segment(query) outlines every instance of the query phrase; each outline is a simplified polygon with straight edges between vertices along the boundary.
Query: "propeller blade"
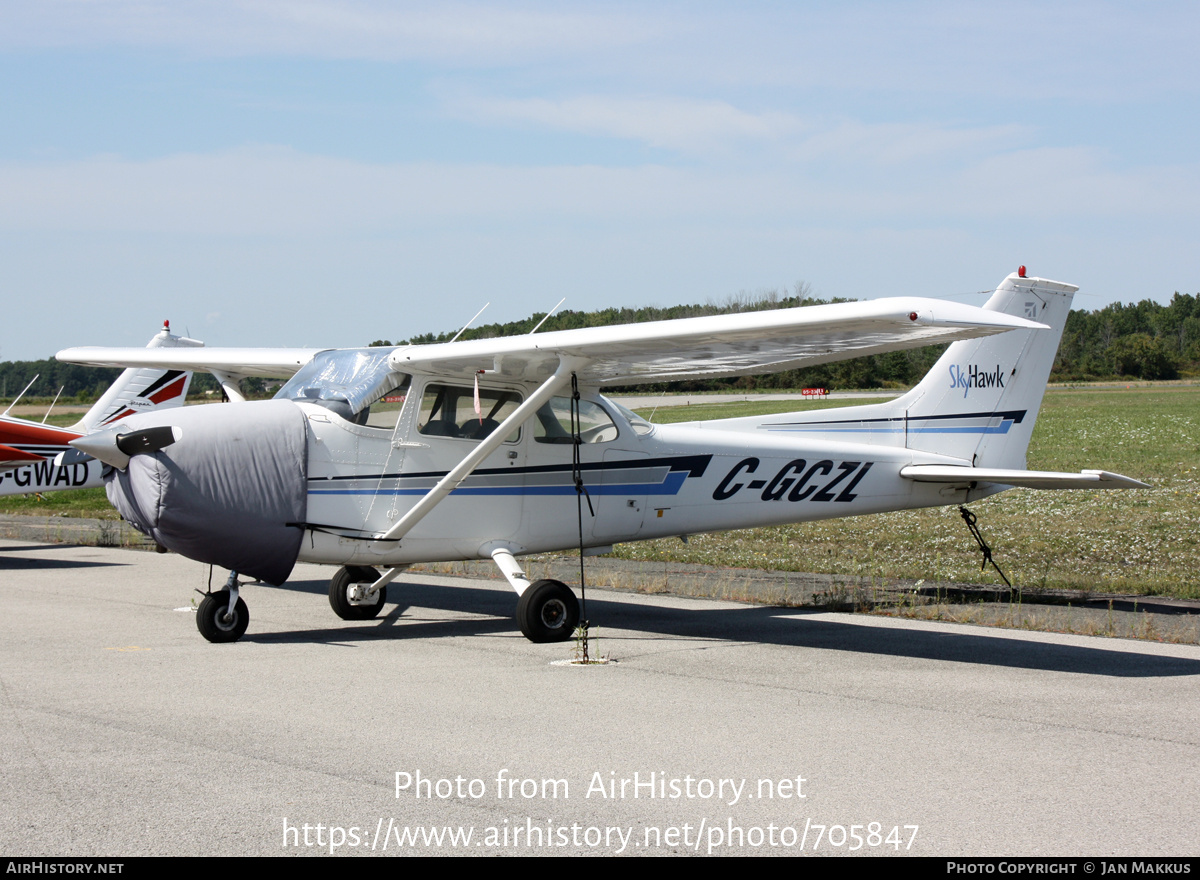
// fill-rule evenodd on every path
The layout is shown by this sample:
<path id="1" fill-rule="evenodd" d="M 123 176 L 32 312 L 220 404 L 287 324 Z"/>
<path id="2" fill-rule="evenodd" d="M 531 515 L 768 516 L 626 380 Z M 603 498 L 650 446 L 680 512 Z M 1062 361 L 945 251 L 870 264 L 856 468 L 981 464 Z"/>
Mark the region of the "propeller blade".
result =
<path id="1" fill-rule="evenodd" d="M 172 426 L 158 426 L 128 433 L 118 434 L 115 439 L 116 447 L 126 455 L 131 457 L 137 454 L 151 454 L 175 443 L 181 436 L 180 430 Z"/>
<path id="2" fill-rule="evenodd" d="M 178 441 L 182 435 L 181 429 L 173 426 L 159 426 L 131 432 L 121 433 L 115 428 L 90 434 L 69 442 L 71 446 L 83 453 L 121 470 L 127 467 L 130 457 L 134 455 L 154 453 Z"/>

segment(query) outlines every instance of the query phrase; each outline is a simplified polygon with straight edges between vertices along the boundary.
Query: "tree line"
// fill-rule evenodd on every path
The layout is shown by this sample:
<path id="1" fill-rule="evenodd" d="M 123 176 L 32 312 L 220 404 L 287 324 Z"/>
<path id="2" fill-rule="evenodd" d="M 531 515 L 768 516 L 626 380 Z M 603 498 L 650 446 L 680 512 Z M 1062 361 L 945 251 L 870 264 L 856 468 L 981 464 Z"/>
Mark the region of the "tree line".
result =
<path id="1" fill-rule="evenodd" d="M 1071 310 L 1050 381 L 1064 382 L 1135 379 L 1159 380 L 1200 376 L 1200 296 L 1176 293 L 1166 306 L 1148 299 L 1135 304 L 1114 303 L 1094 311 Z M 670 383 L 638 387 L 696 391 L 735 387 L 740 389 L 845 388 L 895 388 L 911 386 L 927 372 L 946 346 L 932 346 L 918 349 L 898 351 L 768 375 Z M 520 321 L 488 324 L 466 330 L 460 339 L 481 339 L 527 334 L 544 319 L 540 332 L 804 306 L 850 301 L 842 299 L 824 300 L 811 298 L 807 284 L 799 283 L 792 290 L 737 294 L 723 301 L 665 307 L 610 308 L 587 312 L 566 310 L 548 317 L 540 312 Z M 37 375 L 25 399 L 50 400 L 61 389 L 61 402 L 91 402 L 118 377 L 120 370 L 64 364 L 52 359 L 0 363 L 0 399 L 11 400 Z M 447 342 L 456 331 L 423 334 L 394 342 L 379 338 L 369 345 L 382 346 Z M 219 386 L 210 375 L 194 376 L 192 394 L 219 391 Z M 270 392 L 261 380 L 246 380 L 251 396 Z"/>

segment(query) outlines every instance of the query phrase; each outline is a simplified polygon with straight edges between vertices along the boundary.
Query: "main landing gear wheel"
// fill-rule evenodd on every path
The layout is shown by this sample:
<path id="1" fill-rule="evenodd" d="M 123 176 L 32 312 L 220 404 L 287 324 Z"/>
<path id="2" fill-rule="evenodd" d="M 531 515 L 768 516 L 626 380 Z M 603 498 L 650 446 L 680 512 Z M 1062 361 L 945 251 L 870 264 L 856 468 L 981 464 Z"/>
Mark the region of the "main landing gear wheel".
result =
<path id="1" fill-rule="evenodd" d="M 227 614 L 230 597 L 228 589 L 217 592 L 206 594 L 199 605 L 197 616 L 197 625 L 200 633 L 209 641 L 215 643 L 228 643 L 236 641 L 242 637 L 246 631 L 249 621 L 248 607 L 240 597 L 236 601 L 232 614 Z"/>
<path id="2" fill-rule="evenodd" d="M 560 581 L 545 579 L 534 582 L 520 597 L 517 606 L 516 617 L 522 633 L 531 641 L 537 643 L 547 643 L 570 640 L 579 623 L 580 613 L 578 601 L 572 591 Z"/>
<path id="3" fill-rule="evenodd" d="M 377 570 L 369 566 L 344 566 L 338 569 L 330 582 L 329 591 L 330 606 L 340 619 L 351 621 L 373 620 L 380 612 L 386 600 L 387 586 L 382 587 L 372 596 L 365 591 L 365 587 L 378 580 L 380 576 Z"/>

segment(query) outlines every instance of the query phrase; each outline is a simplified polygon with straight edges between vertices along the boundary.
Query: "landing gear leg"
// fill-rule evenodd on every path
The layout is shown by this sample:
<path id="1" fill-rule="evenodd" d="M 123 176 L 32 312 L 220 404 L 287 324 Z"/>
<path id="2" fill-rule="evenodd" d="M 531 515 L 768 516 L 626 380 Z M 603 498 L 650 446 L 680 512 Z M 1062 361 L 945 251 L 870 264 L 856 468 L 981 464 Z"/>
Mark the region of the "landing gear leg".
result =
<path id="1" fill-rule="evenodd" d="M 197 626 L 200 633 L 209 641 L 215 643 L 227 643 L 237 641 L 245 634 L 249 621 L 248 607 L 240 597 L 236 571 L 232 571 L 224 589 L 216 593 L 207 593 L 199 605 L 197 616 Z"/>
<path id="2" fill-rule="evenodd" d="M 532 642 L 543 643 L 566 641 L 572 637 L 580 619 L 579 604 L 573 592 L 564 584 L 558 580 L 545 579 L 530 583 L 512 551 L 506 547 L 499 547 L 491 551 L 491 556 L 506 579 L 519 596 L 516 613 L 517 622 L 523 634 Z"/>

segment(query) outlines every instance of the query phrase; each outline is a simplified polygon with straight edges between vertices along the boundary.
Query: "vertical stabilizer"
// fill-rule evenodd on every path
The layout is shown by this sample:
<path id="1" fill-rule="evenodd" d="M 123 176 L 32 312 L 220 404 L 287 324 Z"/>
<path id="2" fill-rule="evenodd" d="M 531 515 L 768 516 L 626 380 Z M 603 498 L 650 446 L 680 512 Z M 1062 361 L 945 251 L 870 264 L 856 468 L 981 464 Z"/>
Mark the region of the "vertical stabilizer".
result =
<path id="1" fill-rule="evenodd" d="M 150 368 L 132 368 L 125 370 L 76 425 L 73 430 L 90 433 L 136 413 L 146 412 L 184 405 L 192 373 L 185 371 Z M 164 322 L 163 329 L 151 339 L 147 347 L 202 347 L 204 342 L 171 334 L 168 322 Z"/>
<path id="2" fill-rule="evenodd" d="M 979 467 L 1024 469 L 1025 455 L 1077 286 L 1023 276 L 1023 272 L 1008 275 L 985 305 L 987 309 L 1032 319 L 1049 326 L 1048 330 L 1018 330 L 990 337 L 953 343 L 921 382 L 912 391 L 890 404 L 905 417 L 907 447 L 950 455 L 966 460 Z"/>
<path id="3" fill-rule="evenodd" d="M 886 403 L 777 415 L 753 420 L 754 429 L 808 437 L 907 448 L 953 457 L 976 467 L 1024 469 L 1025 455 L 1076 287 L 1044 279 L 1025 277 L 1022 270 L 1006 277 L 985 305 L 986 309 L 1031 319 L 1045 325 L 1048 329 L 1019 330 L 953 343 L 920 383 L 906 394 Z"/>

